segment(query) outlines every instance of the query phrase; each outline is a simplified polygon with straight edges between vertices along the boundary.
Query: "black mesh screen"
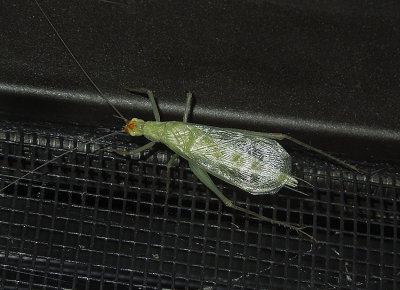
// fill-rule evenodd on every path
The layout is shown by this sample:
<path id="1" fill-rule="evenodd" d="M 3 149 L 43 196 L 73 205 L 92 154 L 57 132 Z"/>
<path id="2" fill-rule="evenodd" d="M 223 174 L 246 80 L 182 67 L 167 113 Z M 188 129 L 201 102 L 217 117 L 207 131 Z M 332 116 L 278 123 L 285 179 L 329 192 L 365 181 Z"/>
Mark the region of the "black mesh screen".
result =
<path id="1" fill-rule="evenodd" d="M 85 141 L 105 133 L 79 129 L 79 137 L 74 130 L 37 127 L 25 126 L 4 127 L 1 131 L 1 187 L 35 167 L 75 146 L 80 146 L 78 150 L 52 163 L 13 186 L 7 188 L 0 197 L 0 284 L 2 288 L 90 288 L 101 287 L 119 289 L 143 287 L 147 288 L 190 289 L 251 288 L 264 289 L 288 288 L 397 289 L 400 270 L 398 227 L 400 178 L 392 172 L 396 172 L 396 164 L 357 164 L 375 174 L 366 176 L 339 167 L 318 156 L 295 147 L 288 147 L 293 158 L 294 174 L 313 185 L 301 181 L 299 188 L 307 196 L 285 189 L 273 196 L 253 196 L 217 180 L 217 185 L 237 204 L 269 217 L 301 226 L 320 241 L 318 245 L 293 231 L 269 224 L 225 207 L 218 198 L 195 178 L 184 160 L 175 163 L 172 170 L 171 190 L 167 206 L 163 206 L 165 197 L 166 165 L 171 153 L 161 145 L 139 156 L 123 157 L 100 148 L 134 148 L 136 139 L 123 136 L 88 146 L 82 146 Z"/>

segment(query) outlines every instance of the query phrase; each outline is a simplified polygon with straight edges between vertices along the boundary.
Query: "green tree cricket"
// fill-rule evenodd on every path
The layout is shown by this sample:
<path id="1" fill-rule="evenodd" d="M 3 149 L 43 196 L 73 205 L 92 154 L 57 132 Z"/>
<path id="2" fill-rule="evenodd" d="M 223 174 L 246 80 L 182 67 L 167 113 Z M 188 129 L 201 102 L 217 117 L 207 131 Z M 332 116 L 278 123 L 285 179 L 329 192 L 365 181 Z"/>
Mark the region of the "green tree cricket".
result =
<path id="1" fill-rule="evenodd" d="M 151 141 L 147 144 L 130 152 L 116 152 L 123 155 L 131 155 L 150 148 L 160 141 L 175 152 L 167 167 L 167 179 L 166 202 L 168 197 L 169 185 L 170 167 L 172 163 L 178 156 L 187 160 L 191 169 L 198 179 L 220 198 L 225 205 L 232 208 L 257 217 L 265 221 L 289 228 L 305 235 L 316 242 L 316 239 L 298 227 L 266 217 L 236 205 L 221 192 L 209 176 L 210 174 L 228 183 L 238 187 L 252 194 L 275 194 L 283 187 L 296 188 L 298 178 L 291 175 L 291 157 L 276 140 L 287 139 L 309 149 L 317 152 L 353 170 L 359 169 L 338 159 L 316 148 L 283 134 L 273 134 L 227 128 L 223 128 L 187 123 L 191 105 L 192 94 L 188 92 L 184 116 L 182 122 L 175 121 L 161 122 L 159 113 L 153 93 L 149 90 L 143 89 L 130 89 L 132 93 L 146 94 L 151 101 L 154 115 L 156 121 L 146 121 L 136 118 L 127 121 L 124 131 L 133 136 L 143 136 Z"/>

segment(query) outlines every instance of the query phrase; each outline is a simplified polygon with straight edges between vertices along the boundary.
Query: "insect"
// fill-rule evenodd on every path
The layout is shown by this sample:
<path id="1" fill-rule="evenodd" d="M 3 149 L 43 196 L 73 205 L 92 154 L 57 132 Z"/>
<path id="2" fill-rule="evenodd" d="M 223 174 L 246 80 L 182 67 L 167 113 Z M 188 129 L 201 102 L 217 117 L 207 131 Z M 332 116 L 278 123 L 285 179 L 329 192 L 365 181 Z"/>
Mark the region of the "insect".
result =
<path id="1" fill-rule="evenodd" d="M 226 206 L 258 218 L 262 220 L 288 228 L 302 234 L 315 241 L 317 240 L 301 228 L 290 224 L 269 218 L 247 209 L 236 205 L 222 193 L 212 180 L 210 175 L 217 177 L 252 194 L 273 194 L 277 192 L 283 187 L 296 188 L 298 178 L 291 175 L 291 157 L 276 140 L 286 139 L 331 159 L 342 165 L 358 171 L 357 168 L 300 141 L 283 134 L 264 133 L 235 129 L 228 129 L 187 123 L 191 106 L 192 94 L 187 92 L 186 105 L 182 122 L 175 121 L 161 122 L 159 111 L 153 93 L 147 89 L 129 89 L 133 93 L 147 95 L 151 103 L 155 121 L 146 121 L 136 118 L 129 120 L 122 115 L 104 96 L 101 91 L 86 72 L 57 31 L 37 1 L 35 0 L 36 4 L 64 46 L 85 75 L 99 93 L 125 123 L 124 131 L 132 136 L 143 136 L 151 141 L 147 144 L 129 152 L 116 151 L 118 153 L 124 155 L 137 153 L 149 149 L 159 142 L 163 143 L 175 153 L 167 164 L 167 201 L 170 183 L 170 172 L 173 162 L 179 157 L 186 159 L 191 169 L 198 179 L 217 195 Z M 16 183 L 23 178 L 56 159 L 53 159 L 14 181 L 9 186 Z M 120 133 L 116 132 L 87 142 L 87 144 L 108 136 Z M 68 151 L 55 158 L 59 158 L 72 151 Z"/>
<path id="2" fill-rule="evenodd" d="M 136 118 L 125 120 L 126 124 L 124 131 L 133 136 L 144 136 L 151 141 L 143 146 L 130 152 L 116 152 L 124 155 L 129 154 L 135 154 L 152 147 L 159 141 L 176 153 L 171 158 L 167 166 L 167 179 L 166 202 L 168 197 L 170 178 L 170 167 L 177 157 L 181 157 L 187 160 L 192 171 L 198 179 L 212 191 L 227 206 L 232 208 L 257 217 L 263 220 L 289 228 L 305 235 L 311 239 L 317 241 L 314 237 L 305 232 L 301 228 L 263 216 L 247 209 L 237 206 L 220 191 L 210 177 L 212 175 L 224 181 L 252 194 L 273 194 L 277 192 L 283 187 L 296 188 L 298 182 L 296 177 L 291 175 L 291 157 L 276 140 L 287 139 L 307 148 L 317 152 L 345 166 L 357 171 L 357 168 L 338 159 L 320 150 L 284 134 L 265 133 L 229 128 L 221 128 L 189 123 L 187 121 L 191 106 L 192 94 L 187 92 L 186 106 L 182 122 L 175 121 L 161 122 L 159 113 L 153 93 L 146 89 L 131 89 L 132 93 L 146 94 L 151 102 L 154 116 L 156 121 L 146 121 Z"/>

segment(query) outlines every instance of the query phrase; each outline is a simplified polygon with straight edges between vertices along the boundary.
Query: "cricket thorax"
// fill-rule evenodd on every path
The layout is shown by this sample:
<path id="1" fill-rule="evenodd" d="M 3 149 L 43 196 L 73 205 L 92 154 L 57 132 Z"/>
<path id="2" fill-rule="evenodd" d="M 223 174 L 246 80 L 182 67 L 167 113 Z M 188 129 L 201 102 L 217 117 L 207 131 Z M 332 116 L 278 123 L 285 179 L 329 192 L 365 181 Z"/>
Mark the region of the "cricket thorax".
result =
<path id="1" fill-rule="evenodd" d="M 137 118 L 132 118 L 134 119 L 128 120 L 126 121 L 126 125 L 124 131 L 132 136 L 139 136 L 143 135 L 143 128 L 145 123 L 146 122 L 142 120 Z"/>
<path id="2" fill-rule="evenodd" d="M 147 138 L 152 141 L 158 142 L 162 142 L 174 151 L 181 155 L 181 147 L 185 145 L 187 146 L 191 143 L 189 141 L 191 134 L 188 128 L 192 124 L 174 121 L 166 122 L 159 122 L 149 121 L 144 123 L 143 130 L 143 135 Z M 177 149 L 180 148 L 180 150 Z"/>

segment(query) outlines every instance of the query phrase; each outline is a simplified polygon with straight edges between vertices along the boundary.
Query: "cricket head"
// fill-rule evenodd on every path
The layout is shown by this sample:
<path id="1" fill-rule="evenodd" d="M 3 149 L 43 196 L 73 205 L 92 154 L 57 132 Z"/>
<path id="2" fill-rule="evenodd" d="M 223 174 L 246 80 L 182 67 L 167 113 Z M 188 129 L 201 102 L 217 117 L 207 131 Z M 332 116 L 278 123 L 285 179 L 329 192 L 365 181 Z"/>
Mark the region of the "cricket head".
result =
<path id="1" fill-rule="evenodd" d="M 142 120 L 137 118 L 132 118 L 134 119 L 128 120 L 126 121 L 126 125 L 124 131 L 132 136 L 139 136 L 143 135 L 143 128 L 145 121 Z"/>

